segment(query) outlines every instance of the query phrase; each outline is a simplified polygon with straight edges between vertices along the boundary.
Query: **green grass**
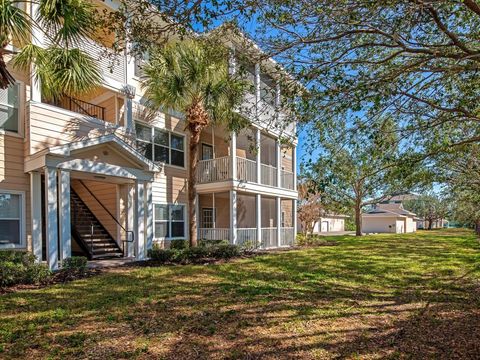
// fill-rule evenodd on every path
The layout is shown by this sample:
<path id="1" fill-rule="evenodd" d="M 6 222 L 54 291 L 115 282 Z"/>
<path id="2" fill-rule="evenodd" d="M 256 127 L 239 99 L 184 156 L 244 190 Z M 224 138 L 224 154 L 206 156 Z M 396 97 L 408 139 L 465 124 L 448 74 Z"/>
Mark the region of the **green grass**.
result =
<path id="1" fill-rule="evenodd" d="M 0 358 L 70 359 L 89 358 L 117 359 L 121 358 L 152 359 L 243 358 L 247 359 L 330 358 L 475 358 L 480 352 L 480 302 L 479 279 L 480 244 L 471 232 L 460 230 L 444 230 L 405 235 L 381 235 L 356 238 L 351 236 L 331 237 L 338 245 L 281 252 L 217 265 L 176 266 L 116 269 L 95 277 L 42 289 L 21 291 L 0 296 Z"/>

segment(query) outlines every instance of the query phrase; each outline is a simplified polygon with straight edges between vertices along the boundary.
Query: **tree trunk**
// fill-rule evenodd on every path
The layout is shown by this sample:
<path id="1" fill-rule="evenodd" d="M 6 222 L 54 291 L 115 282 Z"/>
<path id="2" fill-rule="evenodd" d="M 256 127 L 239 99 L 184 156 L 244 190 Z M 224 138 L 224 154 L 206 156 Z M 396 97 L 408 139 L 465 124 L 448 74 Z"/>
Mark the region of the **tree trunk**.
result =
<path id="1" fill-rule="evenodd" d="M 480 219 L 477 219 L 476 223 L 475 224 L 475 230 L 477 235 L 480 236 Z"/>
<path id="2" fill-rule="evenodd" d="M 203 128 L 208 125 L 208 115 L 201 102 L 195 102 L 186 110 L 186 118 L 190 135 L 189 148 L 189 169 L 188 190 L 187 194 L 188 198 L 189 224 L 189 239 L 190 247 L 195 247 L 198 245 L 197 236 L 197 192 L 195 187 L 197 176 L 196 178 L 198 159 L 198 150 L 200 142 L 200 138 Z"/>
<path id="3" fill-rule="evenodd" d="M 432 219 L 428 219 L 428 230 L 432 230 L 433 226 L 433 221 Z"/>
<path id="4" fill-rule="evenodd" d="M 356 236 L 362 236 L 362 222 L 361 211 L 361 207 L 359 202 L 357 202 L 355 206 L 355 222 L 356 232 Z"/>
<path id="5" fill-rule="evenodd" d="M 0 49 L 0 89 L 6 89 L 11 85 L 15 84 L 15 80 L 13 77 L 9 72 L 7 68 L 7 66 L 4 60 L 4 53 L 3 49 Z"/>

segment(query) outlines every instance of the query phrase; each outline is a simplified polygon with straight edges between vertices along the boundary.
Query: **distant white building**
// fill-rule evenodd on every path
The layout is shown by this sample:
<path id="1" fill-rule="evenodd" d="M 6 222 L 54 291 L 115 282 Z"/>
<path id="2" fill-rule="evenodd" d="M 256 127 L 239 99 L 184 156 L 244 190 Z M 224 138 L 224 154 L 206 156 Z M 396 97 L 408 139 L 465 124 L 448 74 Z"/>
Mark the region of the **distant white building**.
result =
<path id="1" fill-rule="evenodd" d="M 314 224 L 313 233 L 339 232 L 345 231 L 345 220 L 349 216 L 338 214 L 328 214 L 321 218 Z"/>
<path id="2" fill-rule="evenodd" d="M 401 200 L 394 200 L 386 203 L 381 203 L 376 205 L 375 208 L 362 215 L 362 232 L 367 233 L 409 233 L 417 231 L 417 219 L 416 214 L 404 209 Z"/>

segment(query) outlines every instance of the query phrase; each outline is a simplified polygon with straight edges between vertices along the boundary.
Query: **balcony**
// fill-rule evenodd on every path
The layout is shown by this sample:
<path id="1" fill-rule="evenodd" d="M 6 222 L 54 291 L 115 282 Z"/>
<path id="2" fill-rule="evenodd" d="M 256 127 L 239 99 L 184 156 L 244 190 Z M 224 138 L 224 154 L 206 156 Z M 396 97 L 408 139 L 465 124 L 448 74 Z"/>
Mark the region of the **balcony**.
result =
<path id="1" fill-rule="evenodd" d="M 239 228 L 235 229 L 236 233 L 236 244 L 243 247 L 257 249 L 261 249 L 274 248 L 280 246 L 293 246 L 295 242 L 294 229 L 293 227 L 280 227 L 280 242 L 278 242 L 278 229 L 275 227 L 269 227 L 267 228 L 260 228 L 261 234 L 260 242 L 258 241 L 257 234 L 257 228 Z M 202 240 L 225 241 L 232 242 L 231 230 L 228 228 L 198 228 L 198 239 Z"/>
<path id="2" fill-rule="evenodd" d="M 233 180 L 231 163 L 232 159 L 229 155 L 218 158 L 199 161 L 197 167 L 197 182 L 200 184 Z M 257 178 L 257 162 L 249 159 L 237 156 L 236 159 L 237 176 L 236 180 L 252 183 L 258 183 Z M 270 165 L 261 164 L 260 184 L 273 187 L 277 187 L 277 176 L 278 168 Z M 285 170 L 281 170 L 280 179 L 280 187 L 294 191 L 294 174 Z"/>

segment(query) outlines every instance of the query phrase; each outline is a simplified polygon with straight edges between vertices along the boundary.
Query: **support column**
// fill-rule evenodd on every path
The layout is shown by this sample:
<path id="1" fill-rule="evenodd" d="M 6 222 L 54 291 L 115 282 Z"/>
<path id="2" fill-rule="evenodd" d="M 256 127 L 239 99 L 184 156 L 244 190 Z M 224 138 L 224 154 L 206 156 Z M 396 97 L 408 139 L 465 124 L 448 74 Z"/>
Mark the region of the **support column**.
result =
<path id="1" fill-rule="evenodd" d="M 134 235 L 133 242 L 127 242 L 126 245 L 127 246 L 126 253 L 127 257 L 133 257 L 136 255 L 135 252 L 137 237 L 135 222 L 136 215 L 135 214 L 135 195 L 136 191 L 135 186 L 127 185 L 127 230 L 133 231 Z"/>
<path id="2" fill-rule="evenodd" d="M 294 236 L 293 241 L 293 245 L 295 245 L 297 233 L 297 199 L 294 199 L 293 202 L 292 214 L 293 218 L 293 229 L 294 227 L 293 236 Z"/>
<path id="3" fill-rule="evenodd" d="M 32 247 L 33 253 L 36 257 L 37 263 L 42 261 L 42 213 L 41 205 L 42 207 L 41 184 L 41 174 L 38 172 L 31 172 L 30 175 L 31 216 L 32 218 L 31 224 L 32 228 L 31 230 L 32 236 Z"/>
<path id="4" fill-rule="evenodd" d="M 201 240 L 200 233 L 200 223 L 202 219 L 201 218 L 200 212 L 199 195 L 197 192 L 195 195 L 195 210 L 197 222 L 197 241 Z M 188 222 L 189 224 L 189 220 L 188 218 Z"/>
<path id="5" fill-rule="evenodd" d="M 57 218 L 58 214 L 57 204 L 57 172 L 55 168 L 45 168 L 45 216 L 46 232 L 45 230 L 46 238 L 46 251 L 47 263 L 50 270 L 54 270 L 58 269 L 58 222 Z"/>
<path id="6" fill-rule="evenodd" d="M 30 101 L 40 102 L 42 101 L 40 80 L 32 75 L 30 83 Z M 34 26 L 32 29 L 32 44 L 38 46 L 42 46 L 44 42 L 44 32 L 39 28 Z M 37 19 L 37 14 L 39 7 L 38 2 L 31 2 L 30 7 L 30 15 L 32 19 Z M 35 66 L 33 63 L 30 67 L 31 73 L 33 75 L 36 71 Z"/>
<path id="7" fill-rule="evenodd" d="M 296 192 L 297 188 L 297 164 L 296 151 L 296 147 L 294 144 L 292 151 L 292 160 L 293 184 L 293 188 Z"/>
<path id="8" fill-rule="evenodd" d="M 261 194 L 256 194 L 256 221 L 257 237 L 256 235 L 257 246 L 261 247 L 262 236 L 261 231 L 262 227 L 261 220 L 262 216 L 261 215 Z"/>
<path id="9" fill-rule="evenodd" d="M 71 232 L 70 199 L 70 172 L 65 170 L 59 170 L 58 172 L 59 188 L 58 186 L 59 192 L 58 196 L 59 206 L 59 233 L 60 239 L 59 243 L 60 247 L 60 259 L 63 261 L 71 256 Z"/>
<path id="10" fill-rule="evenodd" d="M 146 249 L 147 251 L 153 248 L 154 230 L 154 210 L 152 190 L 152 182 L 145 182 L 145 193 L 146 229 Z"/>
<path id="11" fill-rule="evenodd" d="M 144 185 L 143 181 L 138 181 L 138 179 L 135 183 L 135 206 L 136 208 L 135 225 L 136 228 L 135 245 L 136 260 L 143 260 L 145 257 L 145 196 Z"/>
<path id="12" fill-rule="evenodd" d="M 255 145 L 256 147 L 256 171 L 257 183 L 261 185 L 261 133 L 260 129 L 257 128 L 255 133 L 256 141 Z"/>
<path id="13" fill-rule="evenodd" d="M 281 170 L 282 172 L 281 165 L 281 148 L 280 139 L 276 139 L 276 165 L 277 169 L 276 180 L 276 186 L 278 187 L 282 187 L 281 178 Z"/>
<path id="14" fill-rule="evenodd" d="M 280 247 L 281 245 L 281 203 L 281 199 L 280 197 L 276 197 L 276 214 L 277 222 L 276 226 L 277 226 L 276 232 L 277 236 L 277 247 Z"/>
<path id="15" fill-rule="evenodd" d="M 234 190 L 230 190 L 230 225 L 231 243 L 236 244 L 237 242 L 237 236 L 236 232 L 237 228 L 237 192 Z"/>
<path id="16" fill-rule="evenodd" d="M 236 162 L 237 164 L 236 150 L 237 146 L 236 145 L 236 133 L 232 131 L 231 136 L 231 159 L 230 170 L 231 178 L 234 180 L 238 179 L 237 178 L 237 167 Z"/>

